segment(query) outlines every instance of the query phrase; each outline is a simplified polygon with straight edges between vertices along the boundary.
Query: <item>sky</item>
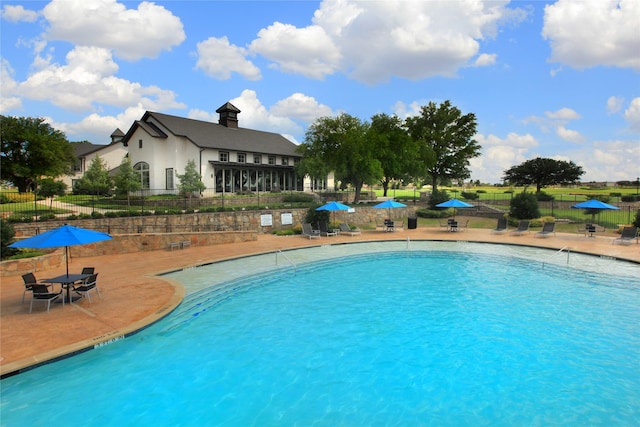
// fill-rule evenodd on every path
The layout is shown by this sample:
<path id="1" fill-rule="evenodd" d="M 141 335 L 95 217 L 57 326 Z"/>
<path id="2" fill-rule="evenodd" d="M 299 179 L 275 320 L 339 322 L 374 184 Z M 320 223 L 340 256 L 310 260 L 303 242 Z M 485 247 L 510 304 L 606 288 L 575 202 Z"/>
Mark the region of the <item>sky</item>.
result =
<path id="1" fill-rule="evenodd" d="M 140 1 L 94 0 L 0 1 L 0 113 L 7 116 L 41 117 L 72 140 L 108 145 L 111 133 L 118 127 L 125 133 L 147 110 L 218 123 L 216 109 L 229 101 L 240 109 L 239 127 L 280 133 L 299 143 L 304 142 L 306 128 L 318 118 L 346 113 L 368 122 L 373 115 L 383 113 L 404 118 L 418 114 L 421 106 L 448 100 L 464 114 L 474 113 L 478 122 L 475 140 L 483 147 L 481 156 L 470 161 L 471 180 L 499 184 L 505 170 L 538 156 L 573 162 L 584 168 L 583 181 L 634 181 L 640 174 L 640 0 L 567 0 L 545 1 L 472 0 L 370 1 L 338 0 L 312 1 Z"/>

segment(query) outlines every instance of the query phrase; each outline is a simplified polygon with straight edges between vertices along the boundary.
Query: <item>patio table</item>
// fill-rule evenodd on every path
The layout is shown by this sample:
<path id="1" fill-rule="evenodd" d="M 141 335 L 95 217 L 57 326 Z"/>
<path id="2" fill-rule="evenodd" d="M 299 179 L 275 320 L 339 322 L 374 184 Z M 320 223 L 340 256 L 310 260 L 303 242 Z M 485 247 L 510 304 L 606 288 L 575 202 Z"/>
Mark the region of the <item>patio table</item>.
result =
<path id="1" fill-rule="evenodd" d="M 62 275 L 42 280 L 43 283 L 50 283 L 54 284 L 57 283 L 61 285 L 62 289 L 66 289 L 66 293 L 67 301 L 72 302 L 70 291 L 71 286 L 75 283 L 83 280 L 90 276 L 90 274 L 62 274 Z"/>

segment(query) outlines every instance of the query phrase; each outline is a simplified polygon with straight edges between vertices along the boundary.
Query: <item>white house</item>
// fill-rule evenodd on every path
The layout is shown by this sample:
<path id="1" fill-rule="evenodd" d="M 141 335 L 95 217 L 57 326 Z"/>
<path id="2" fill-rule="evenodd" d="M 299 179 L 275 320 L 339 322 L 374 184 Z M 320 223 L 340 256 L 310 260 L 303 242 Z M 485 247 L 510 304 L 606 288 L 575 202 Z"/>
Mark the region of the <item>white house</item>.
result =
<path id="1" fill-rule="evenodd" d="M 302 159 L 296 151 L 296 145 L 280 134 L 241 128 L 237 125 L 240 110 L 227 102 L 216 111 L 219 115 L 219 123 L 214 123 L 147 111 L 140 120 L 136 121 L 121 140 L 135 169 L 140 175 L 143 188 L 151 194 L 175 193 L 178 183 L 177 174 L 183 174 L 188 161 L 194 161 L 208 192 L 225 193 L 268 191 L 302 191 L 311 189 L 311 183 L 303 177 L 297 176 L 293 167 Z M 326 187 L 326 181 L 320 184 L 314 183 L 314 189 Z"/>
<path id="2" fill-rule="evenodd" d="M 66 184 L 69 189 L 73 188 L 76 181 L 84 176 L 84 174 L 94 159 L 99 156 L 110 172 L 114 173 L 120 165 L 123 159 L 127 154 L 127 149 L 123 146 L 122 141 L 124 134 L 120 129 L 116 129 L 111 135 L 111 143 L 107 145 L 103 145 L 87 143 L 74 143 L 73 146 L 76 161 L 73 168 L 73 174 L 61 177 L 61 180 Z"/>

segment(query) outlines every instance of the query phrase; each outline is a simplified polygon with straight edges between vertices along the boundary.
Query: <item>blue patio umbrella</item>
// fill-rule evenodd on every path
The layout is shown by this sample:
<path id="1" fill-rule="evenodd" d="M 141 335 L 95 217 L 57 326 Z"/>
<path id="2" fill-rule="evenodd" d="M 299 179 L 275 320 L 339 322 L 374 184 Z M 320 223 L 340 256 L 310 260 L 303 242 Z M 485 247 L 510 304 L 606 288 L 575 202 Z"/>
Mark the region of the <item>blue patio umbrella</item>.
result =
<path id="1" fill-rule="evenodd" d="M 473 207 L 473 205 L 454 198 L 436 205 L 436 207 L 447 208 L 452 208 L 454 209 L 453 218 L 455 219 L 456 208 L 468 208 Z"/>
<path id="2" fill-rule="evenodd" d="M 389 219 L 391 218 L 390 211 L 390 209 L 395 208 L 401 208 L 406 207 L 406 205 L 402 203 L 394 201 L 395 200 L 389 199 L 374 206 L 372 208 L 383 209 L 385 208 L 388 209 L 388 215 Z"/>
<path id="3" fill-rule="evenodd" d="M 113 238 L 107 233 L 66 225 L 50 230 L 46 232 L 14 243 L 8 246 L 14 248 L 27 248 L 36 249 L 40 248 L 65 247 L 66 273 L 68 277 L 69 274 L 68 257 L 68 247 L 76 245 L 88 244 L 111 239 Z"/>
<path id="4" fill-rule="evenodd" d="M 333 201 L 315 209 L 318 211 L 333 211 L 331 212 L 340 211 L 347 211 L 352 208 L 348 206 L 336 201 Z M 333 221 L 335 224 L 335 212 L 334 215 L 334 221 Z"/>
<path id="5" fill-rule="evenodd" d="M 602 210 L 619 210 L 620 208 L 603 202 L 599 200 L 595 199 L 591 199 L 584 202 L 578 203 L 570 207 L 573 209 L 584 209 L 586 214 L 592 214 L 592 222 L 595 222 L 595 214 L 599 213 Z"/>

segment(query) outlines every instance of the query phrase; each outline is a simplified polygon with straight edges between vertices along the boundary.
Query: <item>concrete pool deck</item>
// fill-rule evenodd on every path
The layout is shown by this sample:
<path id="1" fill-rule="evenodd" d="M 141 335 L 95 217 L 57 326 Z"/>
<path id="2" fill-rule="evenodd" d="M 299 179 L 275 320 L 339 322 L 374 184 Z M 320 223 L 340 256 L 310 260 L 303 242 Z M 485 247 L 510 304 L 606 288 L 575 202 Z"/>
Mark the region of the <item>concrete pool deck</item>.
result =
<path id="1" fill-rule="evenodd" d="M 537 238 L 534 231 L 524 235 L 493 234 L 487 229 L 471 229 L 457 233 L 449 233 L 435 227 L 422 227 L 414 230 L 403 229 L 392 233 L 377 231 L 365 231 L 359 236 L 342 235 L 309 240 L 300 236 L 259 235 L 257 241 L 200 247 L 194 246 L 175 251 L 163 251 L 76 258 L 70 260 L 70 272 L 78 272 L 85 266 L 93 266 L 99 274 L 98 283 L 103 298 L 92 295 L 92 305 L 85 299 L 64 305 L 53 303 L 48 314 L 44 303 L 34 303 L 33 313 L 29 313 L 29 295 L 21 303 L 24 287 L 21 276 L 3 278 L 0 290 L 0 375 L 5 376 L 116 340 L 140 330 L 170 313 L 183 299 L 185 292 L 181 284 L 155 275 L 210 262 L 301 247 L 353 242 L 395 240 L 466 241 L 534 246 L 555 249 L 567 247 L 572 251 L 616 258 L 640 263 L 640 246 L 635 241 L 629 245 L 612 244 L 615 233 L 602 233 L 592 239 L 581 234 L 559 233 L 549 238 Z M 35 274 L 41 279 L 65 273 L 63 267 Z"/>

